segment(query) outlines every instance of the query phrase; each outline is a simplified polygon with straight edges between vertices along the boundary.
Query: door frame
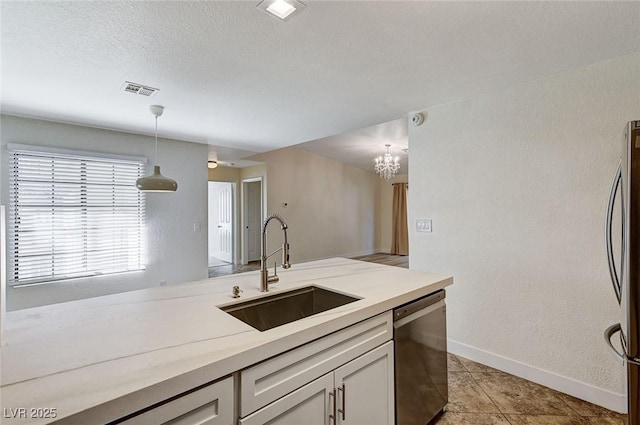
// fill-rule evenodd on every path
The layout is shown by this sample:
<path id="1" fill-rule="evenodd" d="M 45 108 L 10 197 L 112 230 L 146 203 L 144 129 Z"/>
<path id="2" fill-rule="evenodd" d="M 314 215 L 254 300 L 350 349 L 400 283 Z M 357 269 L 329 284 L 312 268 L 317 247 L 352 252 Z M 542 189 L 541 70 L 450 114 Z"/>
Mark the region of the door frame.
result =
<path id="1" fill-rule="evenodd" d="M 242 179 L 242 196 L 241 219 L 242 247 L 241 264 L 245 265 L 248 264 L 248 234 L 246 226 L 248 219 L 248 183 L 260 182 L 260 204 L 261 223 L 266 216 L 266 199 L 265 180 L 263 176 L 257 176 L 259 177 L 254 177 Z"/>

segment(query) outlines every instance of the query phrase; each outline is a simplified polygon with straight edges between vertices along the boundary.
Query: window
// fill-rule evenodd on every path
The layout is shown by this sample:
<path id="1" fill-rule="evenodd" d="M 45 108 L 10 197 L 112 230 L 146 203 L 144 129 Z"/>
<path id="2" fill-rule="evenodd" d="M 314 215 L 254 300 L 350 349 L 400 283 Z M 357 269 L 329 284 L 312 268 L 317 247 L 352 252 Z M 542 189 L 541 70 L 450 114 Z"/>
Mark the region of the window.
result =
<path id="1" fill-rule="evenodd" d="M 145 158 L 117 157 L 94 153 L 78 152 L 9 144 L 9 228 L 7 246 L 9 254 L 9 284 L 16 286 L 144 269 L 143 259 L 145 232 L 145 197 L 134 184 L 144 171 Z"/>

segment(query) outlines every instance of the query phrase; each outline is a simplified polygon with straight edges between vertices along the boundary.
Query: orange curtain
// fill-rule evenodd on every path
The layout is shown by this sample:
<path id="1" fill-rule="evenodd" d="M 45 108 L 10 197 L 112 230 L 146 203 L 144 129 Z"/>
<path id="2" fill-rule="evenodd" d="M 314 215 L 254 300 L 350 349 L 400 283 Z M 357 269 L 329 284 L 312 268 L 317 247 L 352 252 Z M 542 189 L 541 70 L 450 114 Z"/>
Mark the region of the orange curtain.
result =
<path id="1" fill-rule="evenodd" d="M 408 238 L 407 213 L 407 183 L 397 183 L 393 185 L 393 209 L 392 218 L 393 222 L 392 241 L 391 253 L 401 255 L 409 255 Z"/>

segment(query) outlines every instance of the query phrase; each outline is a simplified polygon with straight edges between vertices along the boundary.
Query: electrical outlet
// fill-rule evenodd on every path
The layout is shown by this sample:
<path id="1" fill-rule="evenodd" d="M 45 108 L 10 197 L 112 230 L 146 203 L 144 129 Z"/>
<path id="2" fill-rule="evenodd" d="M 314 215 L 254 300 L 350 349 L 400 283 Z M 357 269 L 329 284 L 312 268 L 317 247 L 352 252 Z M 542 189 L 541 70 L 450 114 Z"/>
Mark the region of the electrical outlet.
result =
<path id="1" fill-rule="evenodd" d="M 200 232 L 201 230 L 201 223 L 199 221 L 195 221 L 193 227 L 193 231 L 196 232 Z"/>
<path id="2" fill-rule="evenodd" d="M 430 219 L 416 219 L 416 231 L 419 232 L 427 232 L 431 233 L 432 231 L 432 220 Z"/>
<path id="3" fill-rule="evenodd" d="M 167 282 L 164 280 L 162 281 L 160 281 L 159 284 L 160 287 L 167 286 Z"/>

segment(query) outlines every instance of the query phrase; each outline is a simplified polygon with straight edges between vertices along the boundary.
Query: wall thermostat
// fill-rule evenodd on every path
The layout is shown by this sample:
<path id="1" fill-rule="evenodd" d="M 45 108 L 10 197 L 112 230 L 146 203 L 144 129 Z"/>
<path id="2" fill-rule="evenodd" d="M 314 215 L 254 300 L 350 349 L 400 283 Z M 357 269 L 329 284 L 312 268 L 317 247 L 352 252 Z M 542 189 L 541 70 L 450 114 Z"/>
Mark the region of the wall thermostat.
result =
<path id="1" fill-rule="evenodd" d="M 414 126 L 420 126 L 424 121 L 424 114 L 422 113 L 414 113 L 411 117 L 411 121 Z"/>

